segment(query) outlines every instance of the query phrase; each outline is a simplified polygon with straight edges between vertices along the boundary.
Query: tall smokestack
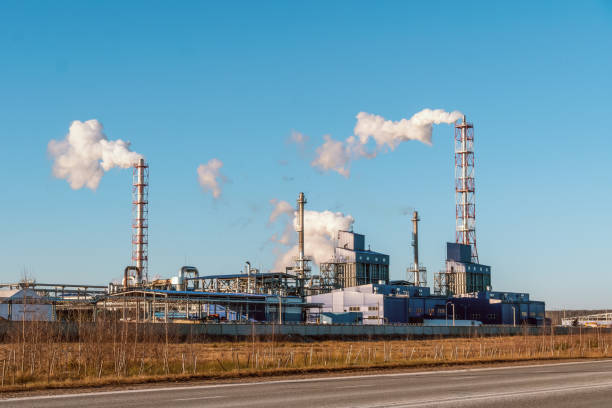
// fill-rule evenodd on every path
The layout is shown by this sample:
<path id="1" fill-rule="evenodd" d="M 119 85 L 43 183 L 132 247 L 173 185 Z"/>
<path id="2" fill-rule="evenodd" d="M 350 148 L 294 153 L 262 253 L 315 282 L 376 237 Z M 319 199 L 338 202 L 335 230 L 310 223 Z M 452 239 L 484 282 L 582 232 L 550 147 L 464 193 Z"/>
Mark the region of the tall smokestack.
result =
<path id="1" fill-rule="evenodd" d="M 413 225 L 413 231 L 412 242 L 414 257 L 414 270 L 418 272 L 415 275 L 415 286 L 420 286 L 421 282 L 420 281 L 419 265 L 418 252 L 418 223 L 420 220 L 418 217 L 418 212 L 414 210 L 412 219 Z"/>
<path id="2" fill-rule="evenodd" d="M 304 239 L 304 206 L 307 202 L 304 193 L 300 192 L 297 202 L 298 206 L 298 223 L 297 227 L 298 237 L 298 261 L 299 271 L 300 277 L 303 277 L 305 268 L 305 262 Z"/>
<path id="3" fill-rule="evenodd" d="M 462 123 L 455 124 L 455 175 L 456 197 L 456 242 L 471 246 L 472 258 L 472 262 L 479 263 L 476 243 L 475 220 L 475 190 L 474 167 L 475 163 L 474 156 L 474 133 L 473 124 L 468 122 L 464 114 Z"/>
<path id="4" fill-rule="evenodd" d="M 142 158 L 134 165 L 133 178 L 133 215 L 134 217 L 132 226 L 133 230 L 132 241 L 132 260 L 138 269 L 137 274 L 137 285 L 141 283 L 143 279 L 148 280 L 148 199 L 149 167 Z"/>

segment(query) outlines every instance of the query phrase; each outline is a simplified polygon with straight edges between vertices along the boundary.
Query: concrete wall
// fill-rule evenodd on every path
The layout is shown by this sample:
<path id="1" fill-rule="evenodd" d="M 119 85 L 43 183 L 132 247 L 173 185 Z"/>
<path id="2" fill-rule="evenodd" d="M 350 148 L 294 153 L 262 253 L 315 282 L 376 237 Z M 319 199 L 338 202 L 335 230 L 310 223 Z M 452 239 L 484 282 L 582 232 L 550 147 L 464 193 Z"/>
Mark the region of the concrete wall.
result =
<path id="1" fill-rule="evenodd" d="M 209 339 L 232 340 L 247 339 L 254 335 L 261 338 L 311 339 L 315 340 L 330 339 L 423 338 L 516 335 L 537 335 L 550 332 L 551 327 L 536 327 L 488 326 L 473 327 L 459 326 L 381 325 L 338 325 L 288 324 L 284 325 L 268 324 L 231 323 L 223 324 L 214 323 L 204 324 L 177 324 L 147 323 L 139 325 L 139 333 L 149 333 L 163 338 L 167 329 L 173 339 L 190 338 L 205 341 Z M 79 331 L 89 329 L 95 323 L 57 322 L 53 323 L 49 322 L 44 330 L 56 332 L 70 340 L 77 340 Z M 612 329 L 590 329 L 570 327 L 553 327 L 556 335 L 575 333 L 587 333 L 591 330 L 598 330 L 602 333 L 612 333 Z M 0 341 L 9 333 L 20 330 L 22 322 L 6 322 L 0 322 Z M 129 327 L 134 327 L 136 323 L 128 323 Z M 134 329 L 129 333 L 136 333 Z"/>

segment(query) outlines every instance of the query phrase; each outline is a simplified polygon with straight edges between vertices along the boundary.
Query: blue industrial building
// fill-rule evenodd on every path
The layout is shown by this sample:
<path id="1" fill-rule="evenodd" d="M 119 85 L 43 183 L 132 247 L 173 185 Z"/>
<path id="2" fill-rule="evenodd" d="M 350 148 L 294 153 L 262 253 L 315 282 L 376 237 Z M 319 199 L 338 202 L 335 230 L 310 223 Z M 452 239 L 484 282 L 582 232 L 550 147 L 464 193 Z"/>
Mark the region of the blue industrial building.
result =
<path id="1" fill-rule="evenodd" d="M 333 321 L 332 314 L 361 313 L 363 316 L 363 324 L 391 324 L 422 323 L 428 320 L 449 319 L 478 321 L 484 324 L 521 324 L 540 325 L 544 323 L 545 302 L 529 300 L 529 294 L 521 293 L 485 291 L 455 296 L 432 295 L 428 287 L 401 285 L 370 284 L 341 289 L 326 293 L 307 297 L 307 303 L 322 305 L 314 309 L 310 309 L 310 321 L 315 321 L 317 315 L 326 315 L 325 320 Z"/>

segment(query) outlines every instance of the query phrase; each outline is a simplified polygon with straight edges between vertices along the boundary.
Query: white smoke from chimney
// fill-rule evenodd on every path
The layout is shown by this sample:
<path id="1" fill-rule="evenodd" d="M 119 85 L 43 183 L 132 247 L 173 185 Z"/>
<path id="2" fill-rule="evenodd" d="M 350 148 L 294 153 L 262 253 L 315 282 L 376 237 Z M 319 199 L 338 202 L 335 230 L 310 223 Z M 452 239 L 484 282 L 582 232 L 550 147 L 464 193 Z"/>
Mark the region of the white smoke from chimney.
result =
<path id="1" fill-rule="evenodd" d="M 144 156 L 130 150 L 130 143 L 122 140 L 109 141 L 103 131 L 103 125 L 97 120 L 93 119 L 84 122 L 78 121 L 73 121 L 64 140 L 51 140 L 48 145 L 48 151 L 53 160 L 53 175 L 58 178 L 66 179 L 72 189 L 78 189 L 86 187 L 96 191 L 104 172 L 116 167 L 129 168 Z"/>
<path id="2" fill-rule="evenodd" d="M 284 201 L 280 201 L 276 199 L 271 199 L 270 204 L 274 207 L 269 217 L 269 222 L 272 223 L 279 217 L 283 214 L 291 214 L 296 210 L 288 202 Z"/>
<path id="3" fill-rule="evenodd" d="M 324 171 L 333 170 L 346 177 L 350 176 L 350 162 L 359 158 L 374 158 L 380 152 L 387 148 L 393 150 L 402 142 L 410 140 L 416 140 L 429 145 L 432 144 L 433 125 L 444 123 L 450 124 L 461 118 L 463 113 L 457 111 L 447 112 L 441 109 L 425 109 L 413 115 L 410 119 L 402 119 L 398 121 L 387 120 L 381 116 L 363 112 L 356 114 L 357 122 L 354 128 L 354 136 L 350 136 L 344 142 L 331 139 L 328 135 L 324 136 L 326 142 L 316 150 L 317 155 L 310 165 Z M 374 150 L 368 150 L 367 145 L 372 139 L 375 143 Z"/>
<path id="4" fill-rule="evenodd" d="M 311 165 L 324 171 L 333 170 L 348 178 L 350 174 L 349 166 L 351 158 L 351 151 L 349 145 L 340 141 L 333 140 L 329 135 L 324 135 L 325 143 L 316 149 L 316 158 L 312 161 Z"/>
<path id="5" fill-rule="evenodd" d="M 354 217 L 338 212 L 304 210 L 304 230 L 305 254 L 312 257 L 316 264 L 327 261 L 332 257 L 334 250 L 334 240 L 339 230 L 351 230 L 354 223 Z M 272 222 L 272 215 L 276 214 L 274 221 L 278 220 L 282 214 L 294 214 L 287 218 L 283 233 L 280 237 L 273 236 L 271 240 L 289 248 L 277 258 L 274 269 L 284 271 L 285 267 L 295 265 L 294 260 L 298 253 L 298 247 L 296 243 L 297 211 L 286 201 L 270 200 L 274 207 L 270 218 Z M 286 210 L 291 207 L 291 213 Z M 280 213 L 279 208 L 285 210 Z"/>
<path id="6" fill-rule="evenodd" d="M 221 184 L 227 180 L 221 173 L 220 170 L 223 165 L 221 160 L 214 158 L 209 160 L 207 164 L 200 164 L 197 169 L 199 185 L 206 191 L 210 191 L 212 195 L 215 199 L 219 198 L 221 194 Z"/>

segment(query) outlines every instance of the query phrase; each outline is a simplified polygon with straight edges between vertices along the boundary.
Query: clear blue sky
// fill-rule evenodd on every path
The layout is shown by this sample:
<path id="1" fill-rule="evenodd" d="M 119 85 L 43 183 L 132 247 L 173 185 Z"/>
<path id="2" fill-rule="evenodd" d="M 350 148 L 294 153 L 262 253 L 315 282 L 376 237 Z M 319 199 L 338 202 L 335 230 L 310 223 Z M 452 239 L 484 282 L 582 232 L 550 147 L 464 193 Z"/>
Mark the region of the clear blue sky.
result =
<path id="1" fill-rule="evenodd" d="M 3 2 L 0 6 L 0 232 L 0 281 L 16 281 L 25 270 L 39 281 L 107 284 L 130 262 L 131 172 L 112 169 L 96 190 L 71 190 L 66 181 L 53 178 L 46 150 L 49 139 L 63 139 L 72 120 L 100 119 L 110 139 L 126 139 L 151 162 L 150 273 L 169 277 L 185 262 L 208 274 L 237 272 L 245 260 L 270 269 L 276 256 L 268 239 L 274 231 L 267 221 L 272 197 L 294 203 L 299 191 L 307 193 L 310 209 L 342 211 L 356 217 L 355 230 L 365 234 L 373 249 L 391 254 L 391 277 L 400 280 L 411 258 L 409 217 L 402 215 L 402 208 L 415 207 L 421 212 L 421 258 L 431 274 L 443 268 L 445 242 L 454 240 L 453 142 L 450 125 L 435 127 L 433 147 L 414 142 L 405 143 L 392 153 L 353 163 L 351 178 L 316 171 L 286 140 L 293 129 L 309 135 L 314 146 L 320 144 L 325 133 L 342 140 L 351 134 L 357 113 L 365 110 L 397 121 L 427 107 L 462 111 L 475 123 L 476 140 L 477 231 L 481 263 L 493 265 L 493 289 L 530 292 L 532 297 L 546 301 L 548 307 L 611 307 L 612 153 L 612 3 L 608 1 L 562 2 L 264 2 Z M 223 173 L 230 179 L 218 201 L 198 188 L 196 167 L 214 157 L 224 161 Z"/>

